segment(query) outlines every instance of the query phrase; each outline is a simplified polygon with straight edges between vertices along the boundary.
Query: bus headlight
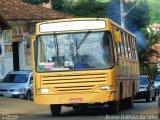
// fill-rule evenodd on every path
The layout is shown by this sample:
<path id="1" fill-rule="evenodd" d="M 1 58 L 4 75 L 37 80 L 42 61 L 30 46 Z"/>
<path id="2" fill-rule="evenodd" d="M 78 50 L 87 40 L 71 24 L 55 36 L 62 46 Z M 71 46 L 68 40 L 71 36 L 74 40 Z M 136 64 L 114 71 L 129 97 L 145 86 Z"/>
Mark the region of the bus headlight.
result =
<path id="1" fill-rule="evenodd" d="M 101 88 L 100 86 L 101 90 L 113 90 L 113 86 L 101 86 Z"/>
<path id="2" fill-rule="evenodd" d="M 49 89 L 40 89 L 40 93 L 45 94 L 49 93 Z"/>

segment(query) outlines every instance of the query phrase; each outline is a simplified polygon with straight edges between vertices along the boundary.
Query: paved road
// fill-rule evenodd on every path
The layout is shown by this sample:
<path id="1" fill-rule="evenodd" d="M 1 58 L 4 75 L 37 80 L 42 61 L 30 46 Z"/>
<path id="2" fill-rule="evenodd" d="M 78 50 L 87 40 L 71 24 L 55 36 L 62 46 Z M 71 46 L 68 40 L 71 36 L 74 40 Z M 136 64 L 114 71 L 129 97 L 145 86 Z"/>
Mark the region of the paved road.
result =
<path id="1" fill-rule="evenodd" d="M 116 115 L 109 115 L 109 111 L 107 107 L 88 107 L 90 108 L 84 111 L 80 111 L 76 112 L 72 110 L 72 108 L 63 107 L 62 112 L 62 113 L 60 116 L 52 117 L 50 113 L 49 106 L 45 105 L 37 105 L 35 104 L 31 101 L 27 101 L 23 100 L 0 98 L 0 111 L 2 120 L 6 120 L 5 118 L 12 118 L 7 120 L 108 120 L 120 120 L 118 119 L 127 120 L 131 119 L 134 120 L 141 119 L 143 118 L 147 120 L 151 119 L 152 120 L 158 120 L 158 116 L 154 114 L 158 114 L 158 105 L 157 101 L 155 102 L 151 102 L 147 103 L 144 101 L 135 101 L 134 103 L 134 107 L 133 109 L 123 110 L 118 114 Z"/>

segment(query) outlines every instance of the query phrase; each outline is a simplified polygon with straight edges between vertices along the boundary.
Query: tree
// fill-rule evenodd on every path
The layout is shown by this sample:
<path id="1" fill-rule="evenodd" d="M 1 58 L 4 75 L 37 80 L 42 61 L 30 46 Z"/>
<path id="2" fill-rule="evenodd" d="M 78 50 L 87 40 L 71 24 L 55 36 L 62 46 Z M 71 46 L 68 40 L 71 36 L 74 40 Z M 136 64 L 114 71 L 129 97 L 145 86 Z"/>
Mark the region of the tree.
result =
<path id="1" fill-rule="evenodd" d="M 65 0 L 52 0 L 52 7 L 54 10 L 63 11 L 64 1 Z"/>
<path id="2" fill-rule="evenodd" d="M 102 3 L 98 1 L 94 0 L 80 0 L 76 2 L 73 0 L 66 1 L 60 0 L 60 2 L 56 0 L 52 0 L 53 2 L 53 9 L 59 10 L 60 11 L 64 13 L 70 14 L 75 16 L 84 17 L 105 17 L 105 13 L 106 11 L 105 12 L 106 4 L 104 3 Z"/>
<path id="3" fill-rule="evenodd" d="M 130 12 L 125 15 L 125 25 L 128 30 L 132 32 L 139 30 L 140 32 L 140 28 L 142 28 L 148 25 L 150 21 L 150 17 L 149 13 L 150 11 L 149 6 L 147 2 L 148 1 L 142 0 L 138 1 L 140 2 L 131 2 L 131 1 L 124 3 L 125 11 L 126 12 L 128 12 L 134 5 L 134 7 Z M 106 12 L 107 10 L 106 16 L 110 18 L 114 21 L 119 24 L 121 23 L 120 20 L 121 22 L 120 15 L 120 0 L 110 0 L 107 5 Z"/>
<path id="4" fill-rule="evenodd" d="M 43 3 L 44 0 L 23 0 L 21 1 L 25 2 L 38 5 L 39 4 Z"/>
<path id="5" fill-rule="evenodd" d="M 142 28 L 147 27 L 145 26 L 149 25 L 150 21 L 150 9 L 148 4 L 146 0 L 145 1 L 143 0 L 139 1 L 141 2 L 135 3 L 133 4 L 138 4 L 129 12 L 130 13 L 126 15 L 126 22 L 127 20 L 126 24 L 126 28 L 130 30 L 130 31 L 134 31 L 139 30 Z M 133 6 L 132 4 L 134 3 L 129 3 L 129 6 Z"/>
<path id="6" fill-rule="evenodd" d="M 120 21 L 120 0 L 109 0 L 109 1 L 106 6 L 106 12 L 107 10 L 106 15 L 106 16 L 111 19 L 118 24 L 122 23 Z"/>
<path id="7" fill-rule="evenodd" d="M 138 53 L 140 65 L 141 70 L 141 74 L 147 74 L 152 78 L 153 78 L 157 71 L 157 67 L 155 65 L 151 65 L 150 62 L 150 57 L 154 56 L 158 56 L 158 54 L 156 50 L 153 46 L 157 43 L 159 43 L 160 39 L 160 32 L 157 32 L 152 29 L 153 28 L 148 27 L 143 29 L 142 30 L 143 34 L 144 32 L 145 38 L 145 49 L 141 47 L 138 48 Z"/>

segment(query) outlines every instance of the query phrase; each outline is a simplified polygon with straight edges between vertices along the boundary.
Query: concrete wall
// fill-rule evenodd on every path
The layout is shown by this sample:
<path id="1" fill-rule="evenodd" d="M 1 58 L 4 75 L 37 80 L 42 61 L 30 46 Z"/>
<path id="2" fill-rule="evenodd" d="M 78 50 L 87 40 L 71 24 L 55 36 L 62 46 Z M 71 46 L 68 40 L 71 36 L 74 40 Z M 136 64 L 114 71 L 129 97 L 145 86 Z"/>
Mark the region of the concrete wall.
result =
<path id="1" fill-rule="evenodd" d="M 32 61 L 31 56 L 31 47 L 30 49 L 28 48 L 27 47 L 27 41 L 23 41 L 19 42 L 19 58 L 20 64 L 19 62 L 20 66 L 20 70 L 31 70 L 32 68 L 32 64 L 31 61 L 32 63 L 31 59 Z"/>
<path id="2" fill-rule="evenodd" d="M 6 47 L 10 44 L 5 44 L 4 42 L 5 36 L 4 38 L 5 33 L 3 30 L 2 34 L 2 37 L 0 39 L 0 43 L 2 50 L 2 52 L 0 56 L 0 80 L 2 80 L 5 76 L 6 74 L 12 70 L 13 70 L 13 61 L 12 54 L 13 56 L 12 51 L 8 53 L 10 54 L 6 54 L 6 51 L 10 49 Z"/>

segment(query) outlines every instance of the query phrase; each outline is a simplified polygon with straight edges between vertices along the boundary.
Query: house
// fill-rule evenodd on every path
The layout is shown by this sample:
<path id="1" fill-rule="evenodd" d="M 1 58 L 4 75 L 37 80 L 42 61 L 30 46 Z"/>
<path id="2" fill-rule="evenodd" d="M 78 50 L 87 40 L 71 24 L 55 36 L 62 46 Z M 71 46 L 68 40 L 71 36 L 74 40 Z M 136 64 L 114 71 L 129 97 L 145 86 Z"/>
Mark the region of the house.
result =
<path id="1" fill-rule="evenodd" d="M 4 37 L 4 30 L 11 29 L 11 28 L 7 22 L 8 21 L 4 20 L 4 17 L 3 19 L 1 15 L 0 18 L 0 80 L 4 77 L 6 69 L 5 62 L 5 48 L 3 39 Z"/>
<path id="2" fill-rule="evenodd" d="M 31 60 L 31 49 L 27 48 L 27 40 L 34 34 L 35 28 L 35 24 L 42 21 L 49 20 L 61 19 L 71 17 L 67 15 L 44 7 L 31 4 L 22 2 L 19 0 L 0 0 L 0 14 L 9 24 L 12 28 L 11 30 L 5 30 L 4 32 L 4 36 L 2 40 L 6 43 L 4 43 L 5 53 L 5 61 L 4 65 L 6 68 L 5 74 L 4 75 L 8 73 L 9 71 L 14 70 L 25 70 L 32 69 Z"/>

